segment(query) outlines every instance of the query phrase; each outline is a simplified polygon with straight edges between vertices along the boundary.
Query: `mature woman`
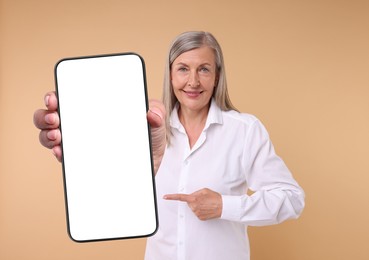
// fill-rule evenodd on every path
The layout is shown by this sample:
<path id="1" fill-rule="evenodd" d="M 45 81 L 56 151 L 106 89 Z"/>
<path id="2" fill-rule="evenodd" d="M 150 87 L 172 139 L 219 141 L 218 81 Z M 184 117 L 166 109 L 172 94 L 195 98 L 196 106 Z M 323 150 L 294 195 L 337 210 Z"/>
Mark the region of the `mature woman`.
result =
<path id="1" fill-rule="evenodd" d="M 151 100 L 148 120 L 152 126 L 153 144 L 159 215 L 159 231 L 147 241 L 146 260 L 185 259 L 210 259 L 214 260 L 249 259 L 250 255 L 247 233 L 247 226 L 257 226 L 275 224 L 291 218 L 298 218 L 304 207 L 304 192 L 293 178 L 283 161 L 276 155 L 266 130 L 260 121 L 254 116 L 238 112 L 233 106 L 228 95 L 222 51 L 217 41 L 209 32 L 187 32 L 178 36 L 171 45 L 166 65 L 163 94 L 163 103 Z M 42 144 L 53 149 L 56 158 L 61 159 L 59 123 L 56 111 L 57 101 L 54 93 L 48 93 L 45 99 L 49 110 L 37 110 L 34 116 L 36 126 L 41 129 L 40 140 Z M 254 191 L 252 196 L 247 195 L 248 189 Z"/>

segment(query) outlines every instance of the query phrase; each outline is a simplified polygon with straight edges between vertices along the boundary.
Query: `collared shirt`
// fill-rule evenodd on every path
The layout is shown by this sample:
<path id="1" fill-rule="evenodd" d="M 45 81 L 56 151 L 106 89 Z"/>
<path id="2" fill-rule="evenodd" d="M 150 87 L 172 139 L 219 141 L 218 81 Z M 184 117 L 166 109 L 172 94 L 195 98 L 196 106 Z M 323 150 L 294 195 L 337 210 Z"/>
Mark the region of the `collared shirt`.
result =
<path id="1" fill-rule="evenodd" d="M 171 113 L 171 126 L 173 135 L 171 139 L 171 145 L 167 147 L 160 167 L 156 176 L 156 187 L 158 203 L 159 223 L 159 228 L 156 234 L 147 240 L 145 260 L 227 260 L 250 259 L 249 243 L 247 233 L 247 226 L 257 226 L 275 224 L 291 218 L 298 218 L 304 207 L 304 192 L 294 179 L 281 158 L 276 155 L 266 129 L 256 117 L 234 111 L 222 111 L 212 99 L 205 127 L 195 145 L 191 148 L 184 128 L 178 119 L 178 104 Z M 185 202 L 164 200 L 164 194 L 182 193 L 189 194 L 204 188 L 208 188 L 221 194 L 223 206 L 221 218 L 203 221 L 198 219 Z M 246 194 L 249 189 L 256 192 L 250 196 Z"/>

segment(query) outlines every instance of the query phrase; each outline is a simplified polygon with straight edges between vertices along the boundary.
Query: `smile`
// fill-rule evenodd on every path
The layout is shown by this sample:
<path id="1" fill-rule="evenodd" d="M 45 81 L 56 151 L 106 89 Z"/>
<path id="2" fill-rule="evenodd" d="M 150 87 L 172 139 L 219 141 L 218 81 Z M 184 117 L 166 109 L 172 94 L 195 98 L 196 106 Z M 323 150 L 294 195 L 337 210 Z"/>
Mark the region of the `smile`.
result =
<path id="1" fill-rule="evenodd" d="M 183 91 L 188 97 L 195 98 L 202 94 L 204 92 L 202 91 Z"/>

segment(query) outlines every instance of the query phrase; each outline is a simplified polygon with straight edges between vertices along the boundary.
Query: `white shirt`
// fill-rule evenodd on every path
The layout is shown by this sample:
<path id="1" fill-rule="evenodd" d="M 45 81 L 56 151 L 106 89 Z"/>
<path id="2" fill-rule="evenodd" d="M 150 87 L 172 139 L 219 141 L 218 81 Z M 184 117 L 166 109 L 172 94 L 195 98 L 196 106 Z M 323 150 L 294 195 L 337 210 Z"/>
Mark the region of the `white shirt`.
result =
<path id="1" fill-rule="evenodd" d="M 171 124 L 173 135 L 171 139 L 171 145 L 167 147 L 160 167 L 156 176 L 156 189 L 158 202 L 159 228 L 156 234 L 148 239 L 147 243 L 145 260 L 227 260 L 250 259 L 249 243 L 247 233 L 247 225 L 256 226 L 275 224 L 291 218 L 298 218 L 304 207 L 304 193 L 292 176 L 282 160 L 276 155 L 266 130 L 259 120 L 252 115 L 239 113 L 235 111 L 222 111 L 212 99 L 205 127 L 195 145 L 190 149 L 187 135 L 178 117 L 178 105 L 171 114 Z M 162 196 L 166 194 L 181 193 L 190 194 L 203 188 L 208 188 L 221 194 L 223 205 L 221 218 L 203 221 L 198 219 L 185 202 L 164 200 Z M 245 195 L 248 189 L 256 192 L 251 196 Z"/>

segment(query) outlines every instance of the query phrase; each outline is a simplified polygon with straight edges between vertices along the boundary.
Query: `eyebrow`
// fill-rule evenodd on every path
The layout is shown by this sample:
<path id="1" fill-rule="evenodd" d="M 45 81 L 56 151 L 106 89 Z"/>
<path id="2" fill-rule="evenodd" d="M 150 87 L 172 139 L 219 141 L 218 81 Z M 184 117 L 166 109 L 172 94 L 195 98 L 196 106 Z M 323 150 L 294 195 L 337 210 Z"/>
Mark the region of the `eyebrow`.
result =
<path id="1" fill-rule="evenodd" d="M 183 62 L 178 62 L 180 63 L 175 64 L 175 66 L 189 66 L 187 64 Z M 203 65 L 212 66 L 211 63 L 205 62 L 199 65 L 200 66 L 205 66 Z"/>

